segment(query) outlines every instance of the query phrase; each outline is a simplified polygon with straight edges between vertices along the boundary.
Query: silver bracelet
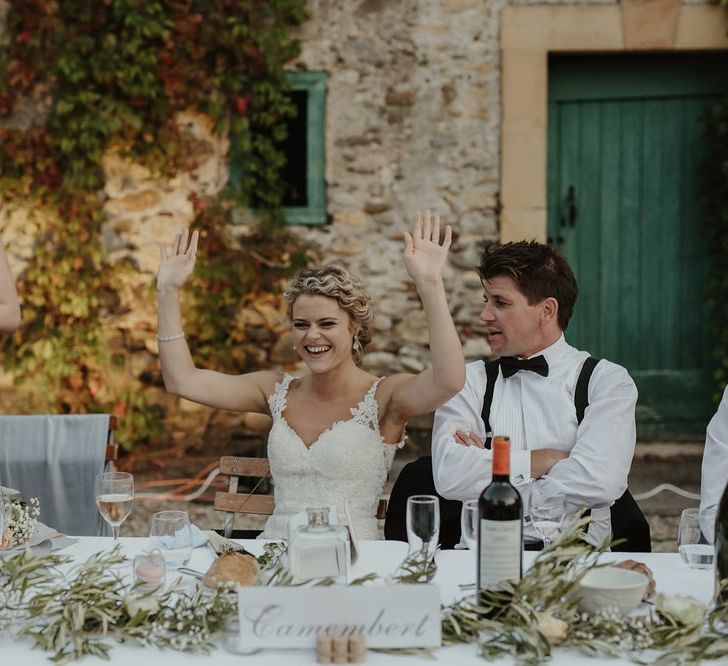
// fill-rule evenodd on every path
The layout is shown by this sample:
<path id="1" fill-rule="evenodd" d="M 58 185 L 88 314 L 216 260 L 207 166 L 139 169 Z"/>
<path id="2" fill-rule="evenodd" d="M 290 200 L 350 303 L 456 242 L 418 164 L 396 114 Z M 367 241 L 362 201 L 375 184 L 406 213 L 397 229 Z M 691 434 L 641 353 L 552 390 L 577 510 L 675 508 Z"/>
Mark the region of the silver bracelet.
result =
<path id="1" fill-rule="evenodd" d="M 165 342 L 177 340 L 185 338 L 185 333 L 178 333 L 180 334 L 168 335 L 157 335 L 157 340 L 160 342 Z"/>

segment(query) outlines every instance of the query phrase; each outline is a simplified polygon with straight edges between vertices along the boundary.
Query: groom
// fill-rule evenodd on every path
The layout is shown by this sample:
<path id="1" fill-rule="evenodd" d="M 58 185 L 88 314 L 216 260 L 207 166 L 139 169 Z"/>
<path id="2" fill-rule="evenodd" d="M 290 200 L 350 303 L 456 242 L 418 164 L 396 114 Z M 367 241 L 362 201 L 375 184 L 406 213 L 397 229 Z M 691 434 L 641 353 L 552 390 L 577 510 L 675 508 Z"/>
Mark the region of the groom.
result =
<path id="1" fill-rule="evenodd" d="M 579 291 L 570 265 L 547 245 L 526 241 L 487 246 L 478 269 L 484 291 L 484 306 L 480 318 L 496 361 L 469 363 L 465 388 L 435 413 L 432 443 L 432 463 L 435 486 L 442 497 L 462 501 L 476 498 L 491 479 L 492 456 L 490 446 L 493 435 L 509 435 L 511 443 L 511 479 L 524 497 L 524 507 L 535 506 L 552 497 L 565 496 L 569 513 L 589 508 L 592 520 L 586 540 L 597 546 L 610 536 L 612 517 L 621 522 L 626 518 L 637 525 L 621 526 L 614 532 L 630 532 L 632 550 L 649 550 L 649 529 L 633 498 L 625 492 L 636 440 L 635 415 L 637 388 L 625 368 L 605 360 L 598 360 L 568 344 L 564 336 Z M 539 539 L 528 527 L 524 533 L 527 541 Z M 617 499 L 622 511 L 609 511 Z"/>

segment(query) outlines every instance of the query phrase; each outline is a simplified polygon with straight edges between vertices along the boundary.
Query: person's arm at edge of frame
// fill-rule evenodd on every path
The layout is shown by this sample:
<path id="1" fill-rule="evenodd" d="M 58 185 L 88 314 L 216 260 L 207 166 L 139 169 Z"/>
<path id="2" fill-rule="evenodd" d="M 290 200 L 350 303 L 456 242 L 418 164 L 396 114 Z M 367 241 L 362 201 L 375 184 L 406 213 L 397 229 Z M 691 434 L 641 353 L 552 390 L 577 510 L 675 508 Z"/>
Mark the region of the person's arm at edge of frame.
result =
<path id="1" fill-rule="evenodd" d="M 721 401 L 718 408 L 708 424 L 701 467 L 701 481 L 699 519 L 701 530 L 707 539 L 713 544 L 715 536 L 715 519 L 719 502 L 728 481 L 728 385 L 724 391 Z"/>
<path id="2" fill-rule="evenodd" d="M 12 274 L 4 247 L 0 240 L 0 333 L 11 333 L 19 327 L 21 322 L 21 314 L 17 291 L 14 278 Z"/>

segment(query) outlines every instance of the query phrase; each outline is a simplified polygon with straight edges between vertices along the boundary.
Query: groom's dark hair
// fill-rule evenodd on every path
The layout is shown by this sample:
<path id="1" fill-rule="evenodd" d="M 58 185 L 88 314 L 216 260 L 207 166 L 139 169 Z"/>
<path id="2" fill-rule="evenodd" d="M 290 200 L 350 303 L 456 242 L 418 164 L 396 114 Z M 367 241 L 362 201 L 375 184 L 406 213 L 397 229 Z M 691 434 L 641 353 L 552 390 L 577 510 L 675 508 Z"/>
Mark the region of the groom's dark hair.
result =
<path id="1" fill-rule="evenodd" d="M 555 298 L 558 303 L 557 319 L 561 330 L 566 330 L 578 295 L 578 286 L 573 272 L 566 259 L 556 253 L 550 246 L 534 241 L 517 241 L 519 242 L 494 243 L 486 246 L 482 254 L 478 272 L 482 282 L 502 275 L 512 278 L 531 306 L 549 297 Z"/>

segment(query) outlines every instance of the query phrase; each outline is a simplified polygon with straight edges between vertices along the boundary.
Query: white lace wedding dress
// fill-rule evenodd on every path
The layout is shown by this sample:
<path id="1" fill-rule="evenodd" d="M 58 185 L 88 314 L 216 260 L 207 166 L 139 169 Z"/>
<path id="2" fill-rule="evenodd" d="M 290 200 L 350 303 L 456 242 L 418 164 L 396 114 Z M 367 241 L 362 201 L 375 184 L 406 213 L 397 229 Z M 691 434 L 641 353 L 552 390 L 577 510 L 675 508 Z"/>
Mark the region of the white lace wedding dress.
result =
<path id="1" fill-rule="evenodd" d="M 379 379 L 372 385 L 358 405 L 351 409 L 352 418 L 336 422 L 320 435 L 309 448 L 289 425 L 283 415 L 289 386 L 294 377 L 286 373 L 268 400 L 273 421 L 268 440 L 268 454 L 274 485 L 275 509 L 259 538 L 275 539 L 288 538 L 288 521 L 292 515 L 317 506 L 335 506 L 341 523 L 345 522 L 346 513 L 344 503 L 348 500 L 349 515 L 358 539 L 377 539 L 376 508 L 390 469 L 396 448 L 403 444 L 387 444 L 381 438 L 378 425 L 378 405 L 375 394 Z"/>

